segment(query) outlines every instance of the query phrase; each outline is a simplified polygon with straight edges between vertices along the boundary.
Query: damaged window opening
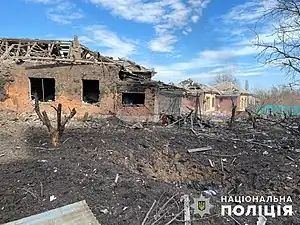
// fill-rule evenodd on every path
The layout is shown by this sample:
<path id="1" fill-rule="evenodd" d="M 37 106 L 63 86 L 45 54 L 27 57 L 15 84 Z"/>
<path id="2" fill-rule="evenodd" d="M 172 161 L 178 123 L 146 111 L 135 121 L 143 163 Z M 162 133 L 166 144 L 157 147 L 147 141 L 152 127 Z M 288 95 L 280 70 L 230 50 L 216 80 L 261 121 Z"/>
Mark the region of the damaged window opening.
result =
<path id="1" fill-rule="evenodd" d="M 123 81 L 126 79 L 126 73 L 124 71 L 120 71 L 119 74 L 119 79 Z"/>
<path id="2" fill-rule="evenodd" d="M 35 93 L 37 96 L 40 102 L 44 102 L 55 101 L 55 79 L 53 78 L 29 78 L 30 80 L 31 95 L 31 99 L 34 100 Z"/>
<path id="3" fill-rule="evenodd" d="M 122 104 L 127 106 L 134 105 L 144 105 L 145 103 L 145 93 L 122 93 Z"/>
<path id="4" fill-rule="evenodd" d="M 99 101 L 99 92 L 100 94 L 99 85 L 99 80 L 82 80 L 83 90 L 82 92 L 83 96 L 83 101 L 86 103 L 92 104 L 100 102 Z"/>

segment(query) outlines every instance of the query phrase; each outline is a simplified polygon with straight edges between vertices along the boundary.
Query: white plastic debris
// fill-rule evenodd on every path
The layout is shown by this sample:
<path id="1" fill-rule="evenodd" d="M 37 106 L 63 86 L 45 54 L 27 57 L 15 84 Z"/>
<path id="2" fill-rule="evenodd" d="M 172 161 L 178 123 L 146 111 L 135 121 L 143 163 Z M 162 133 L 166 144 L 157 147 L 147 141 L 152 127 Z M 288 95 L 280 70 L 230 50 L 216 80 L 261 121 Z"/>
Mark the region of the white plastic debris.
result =
<path id="1" fill-rule="evenodd" d="M 117 183 L 119 178 L 119 174 L 117 174 L 115 179 L 115 183 Z"/>
<path id="2" fill-rule="evenodd" d="M 123 208 L 123 212 L 124 211 L 129 208 L 127 206 Z"/>
<path id="3" fill-rule="evenodd" d="M 264 155 L 268 155 L 270 153 L 268 151 L 264 151 L 263 154 Z"/>
<path id="4" fill-rule="evenodd" d="M 258 217 L 257 225 L 266 225 L 267 218 L 264 216 L 262 215 Z"/>
<path id="5" fill-rule="evenodd" d="M 99 211 L 103 213 L 106 214 L 109 212 L 108 209 L 104 209 Z"/>
<path id="6" fill-rule="evenodd" d="M 214 163 L 210 158 L 209 160 L 210 166 L 213 167 L 214 167 L 215 164 Z"/>
<path id="7" fill-rule="evenodd" d="M 38 160 L 38 162 L 42 162 L 45 163 L 49 161 L 45 160 Z"/>
<path id="8" fill-rule="evenodd" d="M 205 190 L 204 193 L 206 194 L 215 196 L 217 194 L 216 191 L 212 190 Z"/>
<path id="9" fill-rule="evenodd" d="M 50 202 L 54 201 L 56 198 L 53 194 L 51 197 L 50 195 Z"/>

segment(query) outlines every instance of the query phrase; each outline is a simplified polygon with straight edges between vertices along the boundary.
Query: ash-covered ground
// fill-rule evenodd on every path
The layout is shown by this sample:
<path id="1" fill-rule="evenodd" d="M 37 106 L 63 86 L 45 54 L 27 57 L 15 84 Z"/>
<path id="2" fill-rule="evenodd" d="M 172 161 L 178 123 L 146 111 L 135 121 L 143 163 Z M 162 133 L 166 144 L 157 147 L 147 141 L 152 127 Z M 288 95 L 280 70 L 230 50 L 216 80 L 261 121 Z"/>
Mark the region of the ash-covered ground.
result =
<path id="1" fill-rule="evenodd" d="M 282 128 L 268 124 L 261 124 L 255 131 L 246 120 L 238 121 L 231 128 L 225 123 L 213 123 L 211 128 L 194 127 L 194 133 L 189 128 L 175 126 L 169 128 L 153 124 L 145 124 L 134 129 L 130 125 L 116 119 L 92 119 L 86 122 L 73 120 L 67 127 L 61 143 L 56 149 L 51 144 L 49 135 L 36 116 L 20 115 L 1 110 L 0 123 L 0 223 L 12 221 L 82 200 L 85 200 L 101 224 L 128 224 L 142 224 L 154 200 L 156 204 L 147 217 L 144 224 L 183 224 L 183 204 L 180 200 L 184 193 L 194 197 L 199 197 L 201 193 L 211 194 L 211 202 L 214 206 L 210 214 L 203 217 L 195 216 L 193 224 L 222 225 L 246 224 L 255 225 L 258 218 L 254 216 L 230 217 L 220 215 L 220 200 L 222 195 L 267 196 L 292 196 L 294 216 L 284 217 L 268 218 L 267 224 L 280 225 L 300 225 L 299 209 L 300 179 L 299 173 L 300 147 L 297 136 Z M 209 147 L 213 149 L 202 152 L 188 153 L 187 149 Z M 50 201 L 51 195 L 55 200 Z"/>

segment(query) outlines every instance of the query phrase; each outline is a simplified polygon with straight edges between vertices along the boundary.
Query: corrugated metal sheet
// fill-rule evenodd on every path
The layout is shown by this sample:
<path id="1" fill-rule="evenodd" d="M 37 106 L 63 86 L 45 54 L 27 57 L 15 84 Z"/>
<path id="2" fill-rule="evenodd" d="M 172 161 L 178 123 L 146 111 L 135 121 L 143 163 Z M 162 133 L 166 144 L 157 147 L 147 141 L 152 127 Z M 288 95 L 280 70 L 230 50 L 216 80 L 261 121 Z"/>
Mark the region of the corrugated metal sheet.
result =
<path id="1" fill-rule="evenodd" d="M 95 217 L 84 200 L 76 203 L 65 206 L 52 210 L 39 214 L 8 223 L 3 225 L 100 225 L 100 224 Z"/>

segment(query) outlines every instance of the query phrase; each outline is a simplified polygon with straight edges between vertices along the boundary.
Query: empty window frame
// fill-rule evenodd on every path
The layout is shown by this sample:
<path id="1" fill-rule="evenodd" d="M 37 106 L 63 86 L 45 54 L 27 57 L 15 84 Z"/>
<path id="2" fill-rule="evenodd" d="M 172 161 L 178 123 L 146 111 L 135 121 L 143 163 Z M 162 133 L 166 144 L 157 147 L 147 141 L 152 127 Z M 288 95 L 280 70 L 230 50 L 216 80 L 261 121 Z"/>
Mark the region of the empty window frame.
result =
<path id="1" fill-rule="evenodd" d="M 99 80 L 82 80 L 82 98 L 85 103 L 93 104 L 99 102 L 99 96 L 100 92 L 99 85 Z"/>
<path id="2" fill-rule="evenodd" d="M 38 99 L 40 102 L 44 102 L 55 101 L 55 79 L 53 78 L 30 78 L 29 77 L 30 81 L 31 99 L 34 100 L 34 99 L 35 94 L 37 94 Z"/>
<path id="3" fill-rule="evenodd" d="M 130 106 L 135 105 L 137 106 L 146 104 L 145 103 L 145 93 L 122 93 L 122 104 L 125 106 Z"/>

